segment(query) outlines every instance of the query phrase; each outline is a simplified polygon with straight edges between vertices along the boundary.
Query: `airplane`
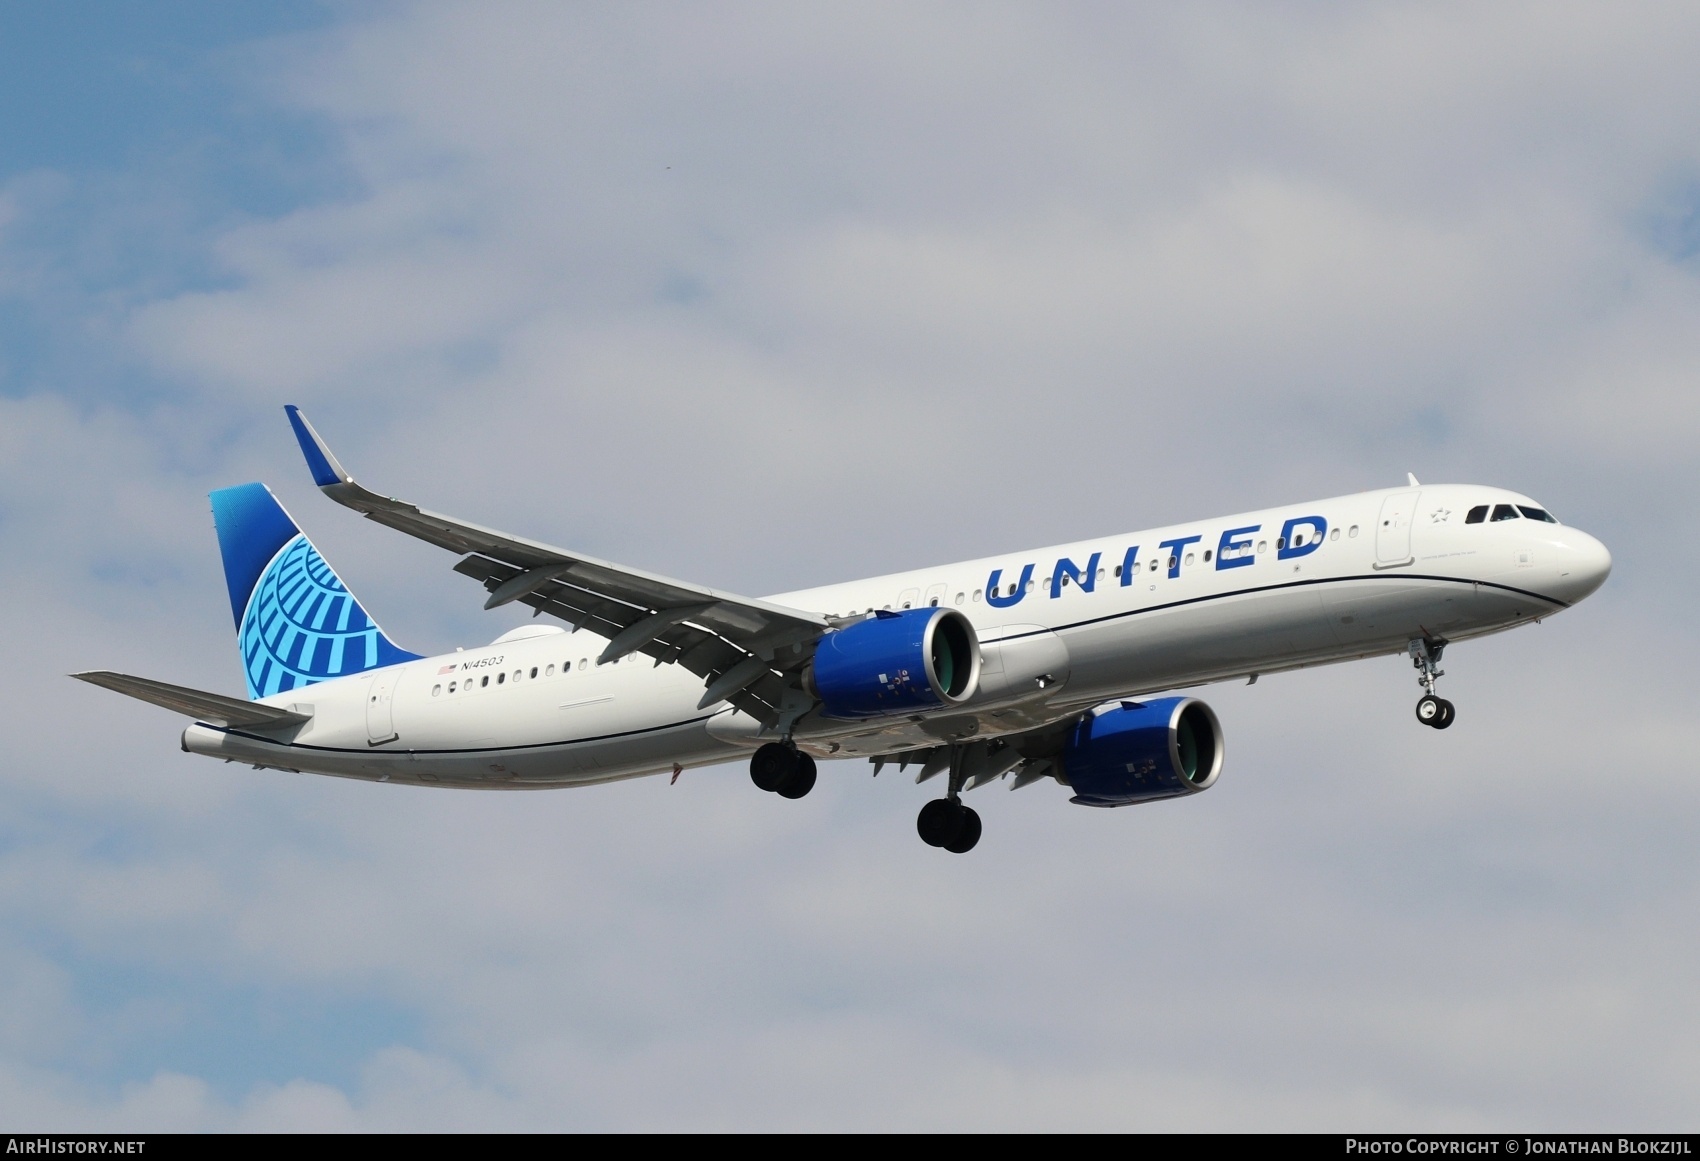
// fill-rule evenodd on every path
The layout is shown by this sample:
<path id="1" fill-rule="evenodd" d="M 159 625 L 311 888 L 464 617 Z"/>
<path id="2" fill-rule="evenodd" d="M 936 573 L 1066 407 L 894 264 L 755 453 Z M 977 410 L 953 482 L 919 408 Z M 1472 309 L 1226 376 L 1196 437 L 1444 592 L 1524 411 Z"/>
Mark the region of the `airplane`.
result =
<path id="1" fill-rule="evenodd" d="M 1457 709 L 1435 691 L 1448 645 L 1539 621 L 1579 602 L 1605 583 L 1612 559 L 1600 540 L 1563 524 L 1530 497 L 1493 487 L 1408 485 L 753 599 L 608 562 L 440 515 L 358 485 L 297 406 L 285 409 L 314 481 L 325 495 L 372 520 L 455 553 L 454 569 L 484 587 L 486 610 L 517 602 L 550 619 L 511 629 L 486 646 L 426 657 L 395 645 L 261 482 L 220 489 L 210 496 L 247 685 L 247 700 L 102 670 L 70 675 L 189 716 L 183 751 L 279 770 L 421 786 L 470 789 L 535 789 L 589 785 L 746 759 L 756 787 L 795 800 L 814 788 L 819 760 L 857 758 L 945 779 L 945 794 L 921 808 L 916 830 L 928 845 L 963 854 L 978 844 L 983 824 L 962 793 L 1007 778 L 1012 790 L 1050 781 L 1083 806 L 1116 807 L 1191 796 L 1216 784 L 1225 756 L 1222 726 L 1206 703 L 1176 690 L 1388 654 L 1409 655 L 1423 691 L 1415 717 L 1431 729 L 1451 726 Z"/>

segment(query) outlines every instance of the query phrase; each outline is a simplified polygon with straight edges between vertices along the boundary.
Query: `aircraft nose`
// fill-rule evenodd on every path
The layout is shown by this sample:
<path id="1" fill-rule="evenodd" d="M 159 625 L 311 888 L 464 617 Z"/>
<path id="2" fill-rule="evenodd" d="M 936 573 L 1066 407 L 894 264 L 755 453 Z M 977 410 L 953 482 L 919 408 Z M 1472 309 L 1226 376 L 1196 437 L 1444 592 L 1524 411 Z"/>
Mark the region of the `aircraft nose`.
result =
<path id="1" fill-rule="evenodd" d="M 1572 604 L 1583 599 L 1601 587 L 1611 571 L 1612 559 L 1610 552 L 1599 540 L 1588 534 L 1572 529 L 1565 529 L 1564 550 L 1558 585 L 1560 598 Z"/>

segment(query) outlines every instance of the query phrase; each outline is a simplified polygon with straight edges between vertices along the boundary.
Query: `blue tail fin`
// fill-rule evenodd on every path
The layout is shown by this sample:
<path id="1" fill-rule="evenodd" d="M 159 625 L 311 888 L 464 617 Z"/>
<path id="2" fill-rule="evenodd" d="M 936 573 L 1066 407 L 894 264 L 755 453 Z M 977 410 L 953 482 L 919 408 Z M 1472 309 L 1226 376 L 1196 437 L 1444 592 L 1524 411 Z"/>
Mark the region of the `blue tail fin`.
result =
<path id="1" fill-rule="evenodd" d="M 416 659 L 419 655 L 400 649 L 382 632 L 263 484 L 252 483 L 211 492 L 210 496 L 250 699 L 255 699 L 337 677 Z"/>

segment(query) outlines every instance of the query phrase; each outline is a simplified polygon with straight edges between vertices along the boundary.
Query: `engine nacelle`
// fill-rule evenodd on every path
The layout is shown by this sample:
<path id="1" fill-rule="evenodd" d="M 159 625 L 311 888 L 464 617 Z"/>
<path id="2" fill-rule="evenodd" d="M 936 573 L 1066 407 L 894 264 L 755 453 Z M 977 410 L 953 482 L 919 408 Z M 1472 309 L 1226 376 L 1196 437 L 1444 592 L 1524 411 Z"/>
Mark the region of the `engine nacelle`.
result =
<path id="1" fill-rule="evenodd" d="M 811 691 L 822 701 L 824 717 L 845 719 L 872 718 L 958 704 L 972 698 L 978 687 L 981 660 L 978 640 L 969 620 L 956 610 L 930 607 L 899 612 L 880 610 L 875 616 L 826 635 L 818 642 L 810 670 Z"/>
<path id="2" fill-rule="evenodd" d="M 1084 805 L 1114 807 L 1188 795 L 1207 789 L 1216 782 L 1223 760 L 1223 735 L 1217 718 L 1205 703 L 1194 698 L 1174 697 L 1141 702 L 1123 702 L 1120 706 L 1090 714 L 1072 729 L 1062 756 L 1063 772 L 1076 793 L 1072 801 Z"/>

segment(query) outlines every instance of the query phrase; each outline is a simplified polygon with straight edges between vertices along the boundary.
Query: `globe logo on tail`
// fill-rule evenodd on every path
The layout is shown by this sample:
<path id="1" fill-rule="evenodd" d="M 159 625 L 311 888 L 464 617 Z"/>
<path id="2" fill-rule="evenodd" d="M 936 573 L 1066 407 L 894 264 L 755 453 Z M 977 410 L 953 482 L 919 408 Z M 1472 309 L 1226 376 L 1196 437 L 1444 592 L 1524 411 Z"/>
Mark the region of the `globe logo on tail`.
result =
<path id="1" fill-rule="evenodd" d="M 241 627 L 240 642 L 250 697 L 259 698 L 394 662 L 383 654 L 396 652 L 304 535 L 298 534 L 280 549 L 253 590 Z"/>

